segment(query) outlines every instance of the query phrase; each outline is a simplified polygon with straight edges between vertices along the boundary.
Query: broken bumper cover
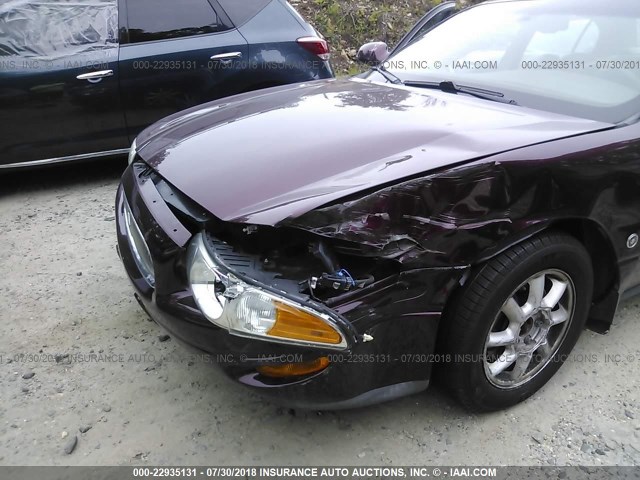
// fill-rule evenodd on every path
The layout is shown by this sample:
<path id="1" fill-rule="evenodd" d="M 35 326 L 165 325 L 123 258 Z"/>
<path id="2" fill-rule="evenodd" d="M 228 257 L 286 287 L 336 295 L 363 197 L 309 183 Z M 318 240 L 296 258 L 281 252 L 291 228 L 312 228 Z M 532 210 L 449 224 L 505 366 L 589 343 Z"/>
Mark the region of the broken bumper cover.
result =
<path id="1" fill-rule="evenodd" d="M 188 249 L 193 236 L 179 221 L 162 199 L 152 182 L 137 171 L 140 167 L 133 163 L 124 173 L 116 201 L 118 250 L 129 277 L 136 291 L 136 298 L 152 319 L 162 326 L 176 339 L 194 348 L 203 355 L 194 357 L 217 363 L 229 377 L 258 391 L 287 406 L 302 408 L 331 409 L 357 407 L 389 400 L 424 390 L 429 384 L 438 325 L 445 301 L 464 273 L 462 269 L 446 268 L 413 270 L 349 294 L 343 303 L 332 306 L 332 311 L 346 322 L 341 327 L 348 341 L 344 349 L 282 343 L 235 335 L 208 320 L 197 306 L 188 279 Z M 149 284 L 147 272 L 141 272 L 129 238 L 125 210 L 128 206 L 146 242 L 153 263 L 154 285 Z M 272 378 L 258 372 L 259 367 L 313 361 L 326 356 L 330 365 L 318 372 L 295 377 Z M 365 333 L 372 341 L 363 341 Z"/>

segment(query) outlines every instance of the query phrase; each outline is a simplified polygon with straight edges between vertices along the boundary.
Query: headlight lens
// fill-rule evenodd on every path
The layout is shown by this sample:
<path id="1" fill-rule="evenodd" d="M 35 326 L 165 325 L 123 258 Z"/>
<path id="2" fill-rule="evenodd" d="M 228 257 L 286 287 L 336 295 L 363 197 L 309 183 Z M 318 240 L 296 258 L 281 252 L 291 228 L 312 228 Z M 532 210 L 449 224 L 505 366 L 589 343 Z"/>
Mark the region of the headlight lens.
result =
<path id="1" fill-rule="evenodd" d="M 128 164 L 130 165 L 134 160 L 137 153 L 137 147 L 136 140 L 138 139 L 134 139 L 129 150 L 128 159 Z"/>
<path id="2" fill-rule="evenodd" d="M 247 290 L 244 294 L 239 297 L 235 309 L 235 315 L 239 321 L 241 329 L 248 332 L 261 335 L 267 334 L 272 329 L 276 322 L 276 316 L 277 314 L 275 305 L 271 298 L 257 290 Z"/>
<path id="3" fill-rule="evenodd" d="M 189 249 L 189 278 L 195 300 L 203 314 L 213 323 L 237 335 L 254 337 L 284 343 L 322 346 L 330 348 L 343 349 L 347 346 L 345 338 L 329 316 L 247 283 L 230 274 L 226 274 L 217 266 L 205 247 L 202 234 L 198 234 L 191 243 Z"/>

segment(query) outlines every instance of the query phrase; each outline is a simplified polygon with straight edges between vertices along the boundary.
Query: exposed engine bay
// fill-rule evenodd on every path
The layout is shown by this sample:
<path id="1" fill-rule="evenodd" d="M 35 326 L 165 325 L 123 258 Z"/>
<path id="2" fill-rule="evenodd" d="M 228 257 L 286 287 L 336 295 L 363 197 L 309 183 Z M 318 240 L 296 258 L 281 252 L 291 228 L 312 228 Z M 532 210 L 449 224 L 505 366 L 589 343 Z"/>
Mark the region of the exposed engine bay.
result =
<path id="1" fill-rule="evenodd" d="M 327 239 L 299 229 L 288 227 L 275 227 L 224 222 L 213 217 L 155 173 L 148 171 L 148 175 L 175 215 L 194 233 L 205 230 L 209 247 L 232 269 L 285 292 L 298 294 L 303 297 L 331 304 L 338 300 L 341 296 L 364 288 L 400 272 L 400 264 L 388 259 L 357 255 L 357 245 L 344 241 Z"/>

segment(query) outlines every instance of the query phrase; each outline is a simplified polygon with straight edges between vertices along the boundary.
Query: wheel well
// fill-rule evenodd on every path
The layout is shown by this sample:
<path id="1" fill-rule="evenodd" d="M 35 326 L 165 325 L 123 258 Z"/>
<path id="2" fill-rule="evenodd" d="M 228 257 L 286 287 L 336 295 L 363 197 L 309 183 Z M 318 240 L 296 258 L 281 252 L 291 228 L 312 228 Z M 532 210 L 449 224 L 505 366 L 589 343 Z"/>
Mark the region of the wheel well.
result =
<path id="1" fill-rule="evenodd" d="M 536 234 L 551 230 L 563 232 L 574 237 L 585 247 L 591 258 L 594 275 L 594 286 L 592 304 L 586 326 L 591 330 L 600 333 L 606 333 L 609 329 L 614 317 L 617 308 L 619 297 L 618 289 L 619 283 L 619 272 L 617 266 L 617 259 L 614 248 L 606 234 L 596 222 L 585 219 L 567 219 L 552 223 L 546 228 Z M 448 312 L 450 304 L 455 303 L 465 287 L 455 289 L 448 299 L 444 311 L 444 316 Z M 438 345 L 442 341 L 441 338 L 446 336 L 447 327 L 445 319 L 444 325 L 442 321 L 438 333 Z M 473 271 L 469 277 L 473 277 Z"/>
<path id="2" fill-rule="evenodd" d="M 610 240 L 600 226 L 594 221 L 583 219 L 570 219 L 553 223 L 550 227 L 557 231 L 562 231 L 574 237 L 582 243 L 591 257 L 594 275 L 594 285 L 592 305 L 587 325 L 592 330 L 603 333 L 607 331 L 613 320 L 618 301 L 619 272 L 617 266 L 617 258 Z"/>
<path id="3" fill-rule="evenodd" d="M 616 267 L 617 262 L 613 247 L 606 235 L 596 223 L 588 220 L 568 220 L 552 224 L 551 229 L 563 231 L 573 236 L 583 244 L 589 253 L 592 259 L 594 274 L 594 301 L 598 300 L 608 292 L 611 288 L 615 287 L 619 280 L 619 275 Z"/>

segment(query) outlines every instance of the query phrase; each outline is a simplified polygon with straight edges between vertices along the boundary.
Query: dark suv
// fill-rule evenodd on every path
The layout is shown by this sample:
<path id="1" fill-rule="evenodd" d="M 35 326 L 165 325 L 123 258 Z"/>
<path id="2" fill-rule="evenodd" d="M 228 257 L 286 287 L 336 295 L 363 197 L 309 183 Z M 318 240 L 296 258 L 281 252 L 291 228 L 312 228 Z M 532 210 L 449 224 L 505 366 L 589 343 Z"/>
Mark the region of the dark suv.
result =
<path id="1" fill-rule="evenodd" d="M 328 47 L 324 39 L 284 0 L 135 0 L 99 0 L 86 3 L 36 0 L 29 2 L 10 2 L 0 5 L 0 122 L 3 127 L 0 139 L 0 169 L 52 163 L 124 153 L 137 133 L 160 118 L 197 104 L 226 96 L 267 87 L 332 77 Z"/>

